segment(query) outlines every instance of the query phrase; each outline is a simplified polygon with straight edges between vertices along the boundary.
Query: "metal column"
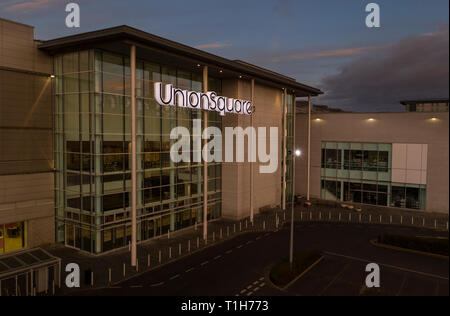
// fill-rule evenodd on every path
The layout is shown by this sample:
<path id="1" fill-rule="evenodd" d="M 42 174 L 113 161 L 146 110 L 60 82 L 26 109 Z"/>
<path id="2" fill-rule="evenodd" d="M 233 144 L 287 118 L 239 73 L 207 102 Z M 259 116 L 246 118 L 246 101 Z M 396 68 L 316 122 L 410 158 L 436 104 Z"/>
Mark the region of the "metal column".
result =
<path id="1" fill-rule="evenodd" d="M 131 177 L 132 183 L 132 192 L 131 205 L 132 215 L 131 258 L 131 266 L 136 267 L 137 247 L 137 231 L 136 208 L 136 199 L 137 195 L 136 190 L 136 182 L 137 178 L 136 171 L 137 156 L 136 149 L 136 46 L 131 44 L 130 54 L 131 76 L 131 128 L 132 162 L 132 173 Z"/>
<path id="2" fill-rule="evenodd" d="M 203 158 L 203 196 L 204 194 L 203 201 L 203 236 L 204 240 L 207 240 L 208 228 L 207 230 L 208 214 L 207 215 L 208 207 L 208 165 L 207 161 Z M 203 89 L 204 93 L 208 93 L 208 67 L 204 65 L 203 70 Z M 204 130 L 208 129 L 208 111 L 205 110 L 203 114 L 204 122 Z M 206 149 L 207 141 L 205 138 L 203 141 L 203 148 Z"/>

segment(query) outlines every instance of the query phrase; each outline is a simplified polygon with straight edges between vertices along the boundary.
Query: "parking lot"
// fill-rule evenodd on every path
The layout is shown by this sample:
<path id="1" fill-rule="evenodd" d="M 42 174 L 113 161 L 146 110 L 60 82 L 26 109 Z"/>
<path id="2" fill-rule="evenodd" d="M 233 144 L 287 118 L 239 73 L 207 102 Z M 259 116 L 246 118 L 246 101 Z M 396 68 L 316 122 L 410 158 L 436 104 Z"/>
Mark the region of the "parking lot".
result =
<path id="1" fill-rule="evenodd" d="M 380 288 L 375 288 L 369 289 L 365 286 L 365 282 L 368 272 L 365 272 L 366 265 L 370 263 L 368 260 L 341 255 L 334 253 L 324 253 L 324 259 L 305 275 L 286 289 L 288 293 L 292 295 L 325 296 L 372 296 L 376 295 L 383 296 L 449 296 L 449 281 L 447 276 L 417 271 L 387 264 L 378 263 L 380 267 Z"/>

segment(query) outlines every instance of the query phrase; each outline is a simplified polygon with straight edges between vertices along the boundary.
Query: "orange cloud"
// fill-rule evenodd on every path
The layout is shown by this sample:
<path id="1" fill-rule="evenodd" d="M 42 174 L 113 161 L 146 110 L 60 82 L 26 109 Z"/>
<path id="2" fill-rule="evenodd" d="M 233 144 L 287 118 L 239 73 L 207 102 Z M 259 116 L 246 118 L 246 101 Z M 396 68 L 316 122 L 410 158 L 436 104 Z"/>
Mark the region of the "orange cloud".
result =
<path id="1" fill-rule="evenodd" d="M 38 10 L 47 9 L 54 5 L 54 4 L 59 3 L 62 1 L 60 0 L 34 0 L 30 1 L 25 1 L 17 3 L 17 1 L 13 1 L 13 3 L 7 4 L 6 3 L 2 11 L 9 13 L 25 13 L 25 14 L 33 12 Z"/>
<path id="2" fill-rule="evenodd" d="M 231 44 L 225 43 L 209 43 L 211 44 L 206 44 L 195 46 L 195 48 L 200 49 L 209 49 L 220 48 L 227 47 L 231 46 Z"/>

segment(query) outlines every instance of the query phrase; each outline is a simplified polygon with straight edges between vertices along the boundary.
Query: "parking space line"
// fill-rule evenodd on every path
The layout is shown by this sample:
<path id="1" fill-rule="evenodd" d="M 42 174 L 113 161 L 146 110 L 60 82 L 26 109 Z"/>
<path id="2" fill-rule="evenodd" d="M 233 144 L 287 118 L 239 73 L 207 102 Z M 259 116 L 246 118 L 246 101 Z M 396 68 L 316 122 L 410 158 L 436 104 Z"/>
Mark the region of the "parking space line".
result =
<path id="1" fill-rule="evenodd" d="M 172 280 L 176 279 L 180 277 L 180 274 L 178 274 L 176 275 L 171 277 L 170 280 Z"/>
<path id="2" fill-rule="evenodd" d="M 184 272 L 188 273 L 194 270 L 195 270 L 195 268 L 191 268 L 189 269 Z"/>
<path id="3" fill-rule="evenodd" d="M 160 282 L 160 283 L 149 285 L 152 287 L 158 287 L 164 285 L 164 282 Z"/>
<path id="4" fill-rule="evenodd" d="M 378 265 L 397 270 L 405 272 L 407 272 L 424 276 L 443 280 L 448 281 L 449 281 L 449 278 L 424 272 L 409 269 L 391 265 L 388 264 L 378 263 Z M 356 261 L 368 263 L 372 263 L 373 261 L 353 257 L 334 253 L 330 252 L 325 252 L 323 253 L 327 255 L 340 257 L 353 260 Z"/>
<path id="5" fill-rule="evenodd" d="M 204 261 L 206 262 L 201 263 L 201 266 L 203 266 L 209 263 L 209 261 Z"/>
<path id="6" fill-rule="evenodd" d="M 344 267 L 329 283 L 321 292 L 319 295 L 320 296 L 322 296 L 326 291 L 327 290 L 338 280 L 343 273 L 351 264 L 351 262 L 348 262 Z"/>

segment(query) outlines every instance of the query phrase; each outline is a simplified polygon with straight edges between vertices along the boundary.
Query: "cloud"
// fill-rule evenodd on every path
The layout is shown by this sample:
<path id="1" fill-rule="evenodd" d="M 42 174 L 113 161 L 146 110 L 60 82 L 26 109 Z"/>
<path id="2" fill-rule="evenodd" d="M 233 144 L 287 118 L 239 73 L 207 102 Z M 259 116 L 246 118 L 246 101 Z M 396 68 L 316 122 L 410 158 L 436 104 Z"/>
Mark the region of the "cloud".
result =
<path id="1" fill-rule="evenodd" d="M 210 43 L 208 44 L 204 44 L 196 46 L 194 46 L 194 48 L 201 49 L 214 49 L 226 47 L 232 46 L 231 44 L 227 43 Z"/>
<path id="2" fill-rule="evenodd" d="M 449 32 L 447 27 L 436 32 L 409 37 L 390 45 L 372 49 L 366 54 L 341 67 L 338 73 L 324 78 L 319 87 L 325 91 L 325 96 L 320 98 L 320 102 L 332 106 L 355 111 L 397 111 L 402 109 L 398 102 L 403 99 L 438 98 L 448 98 L 449 94 Z"/>
<path id="3" fill-rule="evenodd" d="M 62 3 L 62 0 L 38 0 L 24 1 L 20 1 L 14 0 L 16 1 L 11 1 L 4 3 L 2 7 L 2 11 L 6 13 L 14 13 L 27 14 L 35 12 L 35 11 L 47 9 L 58 3 Z"/>
<path id="4" fill-rule="evenodd" d="M 303 60 L 319 58 L 347 57 L 361 55 L 370 51 L 376 48 L 375 46 L 368 46 L 364 47 L 350 48 L 344 49 L 328 50 L 313 52 L 308 53 L 304 52 L 295 53 L 273 57 L 271 58 L 271 62 L 276 63 L 288 61 Z"/>
<path id="5" fill-rule="evenodd" d="M 291 0 L 277 0 L 276 4 L 274 7 L 274 11 L 275 11 L 281 14 L 282 16 L 287 17 L 292 17 L 291 2 Z"/>

